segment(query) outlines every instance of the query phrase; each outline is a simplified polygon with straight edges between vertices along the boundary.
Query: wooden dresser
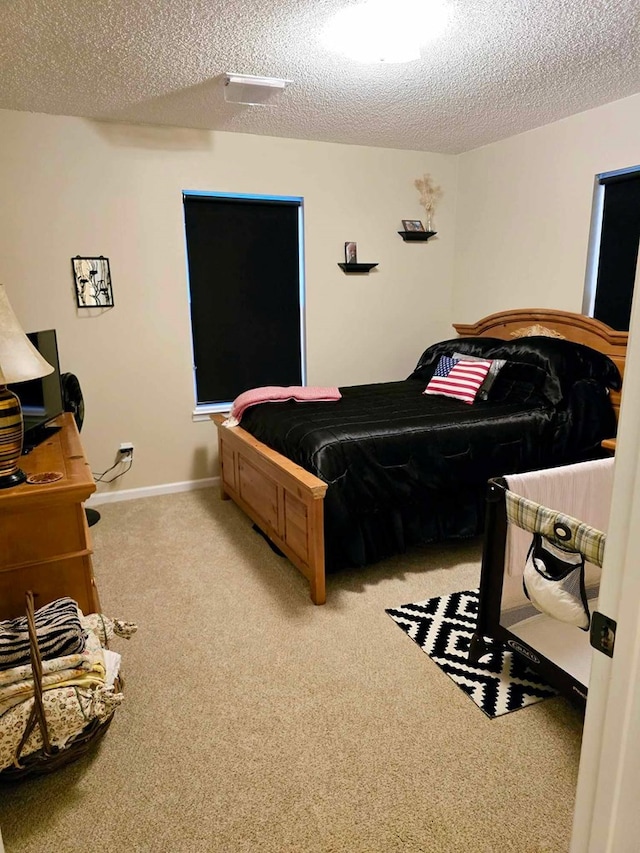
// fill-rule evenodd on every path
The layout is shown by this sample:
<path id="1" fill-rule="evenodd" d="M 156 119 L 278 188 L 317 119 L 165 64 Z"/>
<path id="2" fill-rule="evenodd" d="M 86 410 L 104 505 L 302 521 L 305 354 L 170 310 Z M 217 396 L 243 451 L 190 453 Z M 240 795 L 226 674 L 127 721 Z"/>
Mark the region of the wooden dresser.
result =
<path id="1" fill-rule="evenodd" d="M 0 491 L 0 619 L 12 618 L 25 614 L 25 592 L 30 589 L 34 592 L 36 608 L 66 594 L 76 600 L 84 613 L 100 611 L 99 599 L 93 576 L 91 543 L 83 502 L 95 491 L 96 487 L 82 447 L 73 415 L 67 412 L 52 422 L 59 430 L 28 454 L 21 457 L 20 466 L 27 475 L 48 472 L 59 472 L 64 475 L 61 479 L 45 485 L 23 484 Z"/>

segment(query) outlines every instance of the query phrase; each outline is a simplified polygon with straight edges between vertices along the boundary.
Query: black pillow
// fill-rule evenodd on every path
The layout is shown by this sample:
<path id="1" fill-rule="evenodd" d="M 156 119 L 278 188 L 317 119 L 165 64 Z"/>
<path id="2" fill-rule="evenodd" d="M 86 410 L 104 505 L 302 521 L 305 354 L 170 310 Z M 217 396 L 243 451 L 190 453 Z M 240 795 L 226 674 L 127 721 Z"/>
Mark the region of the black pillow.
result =
<path id="1" fill-rule="evenodd" d="M 526 403 L 538 400 L 548 399 L 547 382 L 547 375 L 543 369 L 535 365 L 524 362 L 507 361 L 498 373 L 488 393 L 487 399 L 491 402 Z"/>
<path id="2" fill-rule="evenodd" d="M 546 398 L 555 405 L 568 397 L 574 383 L 584 379 L 596 380 L 606 387 L 619 390 L 621 386 L 621 378 L 617 366 L 609 357 L 585 345 L 562 339 L 543 336 L 534 336 L 517 339 L 503 340 L 492 338 L 457 338 L 437 343 L 430 347 L 423 353 L 411 378 L 426 380 L 430 379 L 440 356 L 455 351 L 487 358 L 500 358 L 509 361 L 533 365 L 544 371 L 545 378 L 542 390 Z M 504 378 L 515 379 L 513 371 L 507 371 Z M 526 381 L 537 381 L 532 374 Z"/>
<path id="3" fill-rule="evenodd" d="M 491 357 L 532 364 L 544 370 L 547 375 L 544 391 L 548 399 L 555 404 L 569 397 L 571 389 L 576 382 L 587 379 L 600 382 L 603 386 L 617 390 L 621 389 L 621 378 L 618 368 L 609 357 L 585 345 L 562 339 L 543 336 L 532 336 L 503 342 L 491 352 Z"/>
<path id="4" fill-rule="evenodd" d="M 456 338 L 436 343 L 426 349 L 420 358 L 414 371 L 408 378 L 421 380 L 426 382 L 432 377 L 441 355 L 451 356 L 455 351 L 462 354 L 490 358 L 490 350 L 505 342 L 498 339 L 485 337 Z"/>

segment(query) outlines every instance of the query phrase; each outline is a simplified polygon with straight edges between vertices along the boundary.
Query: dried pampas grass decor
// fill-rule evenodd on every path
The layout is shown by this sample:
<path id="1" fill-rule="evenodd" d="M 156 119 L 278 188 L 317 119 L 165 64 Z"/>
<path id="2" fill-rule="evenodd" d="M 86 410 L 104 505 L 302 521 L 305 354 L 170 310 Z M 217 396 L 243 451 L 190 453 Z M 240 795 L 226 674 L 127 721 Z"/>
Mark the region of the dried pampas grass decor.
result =
<path id="1" fill-rule="evenodd" d="M 414 184 L 420 195 L 420 205 L 424 208 L 426 217 L 425 228 L 428 232 L 433 230 L 433 215 L 435 210 L 436 202 L 439 201 L 443 194 L 441 187 L 435 185 L 430 175 L 427 173 L 420 178 L 415 180 Z"/>

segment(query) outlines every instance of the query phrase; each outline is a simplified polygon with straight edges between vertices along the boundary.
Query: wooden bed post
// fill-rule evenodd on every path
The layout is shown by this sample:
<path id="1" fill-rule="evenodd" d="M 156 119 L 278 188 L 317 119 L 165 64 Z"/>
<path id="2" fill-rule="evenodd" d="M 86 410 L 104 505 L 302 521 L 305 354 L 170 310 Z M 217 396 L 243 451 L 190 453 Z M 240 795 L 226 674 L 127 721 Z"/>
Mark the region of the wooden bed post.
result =
<path id="1" fill-rule="evenodd" d="M 225 480 L 224 468 L 223 449 L 222 435 L 220 430 L 218 430 L 218 456 L 220 476 L 219 479 L 219 492 L 221 500 L 230 500 L 231 498 L 224 486 Z M 233 460 L 231 460 L 231 465 L 233 470 Z"/>
<path id="2" fill-rule="evenodd" d="M 324 535 L 324 493 L 314 499 L 309 520 L 309 538 L 311 546 L 310 561 L 311 576 L 310 581 L 310 595 L 314 604 L 318 605 L 326 603 Z"/>

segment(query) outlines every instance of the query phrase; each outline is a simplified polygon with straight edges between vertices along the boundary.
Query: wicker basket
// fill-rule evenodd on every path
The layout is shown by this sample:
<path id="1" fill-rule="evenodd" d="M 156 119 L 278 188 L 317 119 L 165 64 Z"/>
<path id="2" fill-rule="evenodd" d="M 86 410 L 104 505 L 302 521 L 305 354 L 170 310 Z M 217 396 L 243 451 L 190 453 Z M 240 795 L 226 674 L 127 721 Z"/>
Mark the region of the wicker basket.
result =
<path id="1" fill-rule="evenodd" d="M 42 673 L 42 662 L 37 639 L 34 614 L 34 597 L 30 590 L 26 595 L 26 613 L 30 645 L 30 653 L 34 684 L 34 703 L 22 737 L 17 749 L 13 765 L 0 771 L 0 783 L 10 783 L 50 773 L 82 757 L 95 746 L 105 734 L 114 716 L 114 712 L 104 720 L 94 719 L 78 734 L 68 741 L 62 749 L 51 745 L 43 702 Z M 40 727 L 43 744 L 42 748 L 22 758 L 21 753 L 36 724 Z M 120 682 L 116 680 L 115 689 L 120 690 Z"/>

